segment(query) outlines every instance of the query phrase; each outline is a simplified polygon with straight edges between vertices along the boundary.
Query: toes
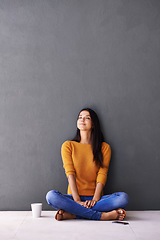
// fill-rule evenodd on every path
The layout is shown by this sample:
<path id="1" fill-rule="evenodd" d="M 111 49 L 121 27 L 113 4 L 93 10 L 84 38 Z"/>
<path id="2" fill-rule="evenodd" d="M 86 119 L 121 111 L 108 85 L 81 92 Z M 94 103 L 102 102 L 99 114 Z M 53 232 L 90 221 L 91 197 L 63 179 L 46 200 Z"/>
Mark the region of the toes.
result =
<path id="1" fill-rule="evenodd" d="M 55 217 L 56 221 L 57 219 L 58 221 L 63 219 L 63 215 L 64 211 L 60 209 L 59 209 L 56 214 Z"/>
<path id="2" fill-rule="evenodd" d="M 117 219 L 121 221 L 125 218 L 126 214 L 125 210 L 121 209 L 117 209 L 118 216 Z"/>
<path id="3" fill-rule="evenodd" d="M 63 219 L 63 215 L 61 214 L 57 214 L 57 216 L 58 217 L 55 219 L 59 221 Z"/>
<path id="4" fill-rule="evenodd" d="M 62 215 L 58 215 L 56 220 L 60 221 L 61 220 L 63 219 Z"/>
<path id="5" fill-rule="evenodd" d="M 117 212 L 120 214 L 124 214 L 124 211 L 122 209 L 118 209 Z"/>
<path id="6" fill-rule="evenodd" d="M 123 209 L 117 209 L 117 212 L 120 214 L 124 214 L 122 215 L 126 216 L 126 211 Z"/>
<path id="7" fill-rule="evenodd" d="M 124 215 L 120 215 L 119 218 L 120 222 L 121 221 L 124 219 Z"/>
<path id="8" fill-rule="evenodd" d="M 63 215 L 64 210 L 63 212 L 63 210 L 59 210 L 58 213 L 58 214 Z"/>

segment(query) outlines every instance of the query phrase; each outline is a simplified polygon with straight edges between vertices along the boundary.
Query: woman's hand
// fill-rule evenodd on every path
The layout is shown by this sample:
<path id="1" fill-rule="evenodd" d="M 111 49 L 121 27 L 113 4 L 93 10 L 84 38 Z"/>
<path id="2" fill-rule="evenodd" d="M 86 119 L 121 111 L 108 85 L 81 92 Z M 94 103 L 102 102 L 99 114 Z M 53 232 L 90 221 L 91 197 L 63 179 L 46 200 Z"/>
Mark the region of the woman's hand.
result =
<path id="1" fill-rule="evenodd" d="M 80 201 L 76 201 L 77 203 L 87 208 L 89 208 L 87 204 L 85 203 L 88 201 L 84 202 Z"/>
<path id="2" fill-rule="evenodd" d="M 96 200 L 87 200 L 89 201 L 85 201 L 85 204 L 89 207 L 87 208 L 91 208 L 98 202 Z"/>
<path id="3" fill-rule="evenodd" d="M 75 201 L 78 203 L 83 206 L 87 208 L 90 208 L 94 206 L 97 202 L 96 200 L 88 200 L 84 202 L 80 201 Z"/>

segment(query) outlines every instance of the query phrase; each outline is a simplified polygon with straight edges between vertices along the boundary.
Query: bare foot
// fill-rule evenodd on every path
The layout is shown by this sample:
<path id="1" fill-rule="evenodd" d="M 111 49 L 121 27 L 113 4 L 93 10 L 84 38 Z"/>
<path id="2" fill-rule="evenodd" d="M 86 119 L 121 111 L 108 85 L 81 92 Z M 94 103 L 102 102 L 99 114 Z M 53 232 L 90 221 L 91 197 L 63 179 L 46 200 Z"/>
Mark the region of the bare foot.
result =
<path id="1" fill-rule="evenodd" d="M 76 216 L 70 213 L 64 211 L 60 209 L 59 209 L 56 214 L 55 217 L 55 219 L 59 221 L 62 220 L 71 219 L 75 219 L 76 217 Z"/>
<path id="2" fill-rule="evenodd" d="M 101 219 L 99 220 L 120 220 L 120 221 L 124 220 L 125 216 L 126 218 L 126 213 L 124 209 L 116 209 L 118 210 L 114 210 L 109 212 L 103 212 L 101 216 Z"/>

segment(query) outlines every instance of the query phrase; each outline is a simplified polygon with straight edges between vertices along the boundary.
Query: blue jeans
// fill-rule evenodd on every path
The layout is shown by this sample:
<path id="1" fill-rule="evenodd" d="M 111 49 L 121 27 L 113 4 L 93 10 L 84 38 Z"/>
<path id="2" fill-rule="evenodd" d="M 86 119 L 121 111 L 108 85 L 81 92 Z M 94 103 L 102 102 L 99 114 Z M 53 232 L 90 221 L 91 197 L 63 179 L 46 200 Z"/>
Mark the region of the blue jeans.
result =
<path id="1" fill-rule="evenodd" d="M 123 192 L 119 192 L 108 195 L 102 196 L 100 200 L 91 208 L 87 208 L 83 206 L 82 206 L 74 201 L 72 195 L 65 194 L 61 194 L 60 192 L 53 190 L 52 190 L 47 193 L 46 198 L 47 201 L 49 205 L 50 205 L 57 210 L 61 209 L 72 214 L 76 215 L 76 218 L 83 218 L 93 220 L 100 220 L 102 211 L 103 212 L 107 212 L 120 208 L 125 208 L 128 203 L 128 196 L 127 194 Z M 93 196 L 80 196 L 81 201 L 92 200 Z"/>

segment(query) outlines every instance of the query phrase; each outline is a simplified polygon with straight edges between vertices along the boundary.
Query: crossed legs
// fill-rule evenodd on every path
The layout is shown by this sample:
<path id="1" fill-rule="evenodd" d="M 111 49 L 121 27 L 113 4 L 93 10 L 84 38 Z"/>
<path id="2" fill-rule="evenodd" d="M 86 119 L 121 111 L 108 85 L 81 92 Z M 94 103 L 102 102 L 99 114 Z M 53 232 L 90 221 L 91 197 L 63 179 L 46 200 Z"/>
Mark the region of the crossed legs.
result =
<path id="1" fill-rule="evenodd" d="M 126 213 L 124 209 L 116 209 L 118 210 L 113 210 L 109 212 L 102 212 L 100 220 L 104 220 L 102 221 L 109 220 L 114 220 L 116 219 L 121 221 L 125 219 Z M 55 219 L 59 221 L 62 220 L 72 219 L 76 219 L 76 215 L 66 212 L 60 209 L 56 212 Z"/>
<path id="2" fill-rule="evenodd" d="M 70 219 L 79 218 L 84 218 L 94 220 L 108 220 L 117 219 L 122 220 L 125 218 L 126 214 L 125 210 L 122 209 L 127 205 L 128 201 L 128 195 L 125 193 L 120 192 L 109 195 L 104 196 L 96 203 L 94 207 L 90 208 L 86 208 L 82 206 L 74 201 L 71 195 L 63 194 L 57 191 L 53 190 L 47 193 L 46 198 L 49 205 L 58 210 L 55 217 L 58 220 Z M 81 197 L 81 201 L 91 200 L 93 196 L 79 196 Z"/>

